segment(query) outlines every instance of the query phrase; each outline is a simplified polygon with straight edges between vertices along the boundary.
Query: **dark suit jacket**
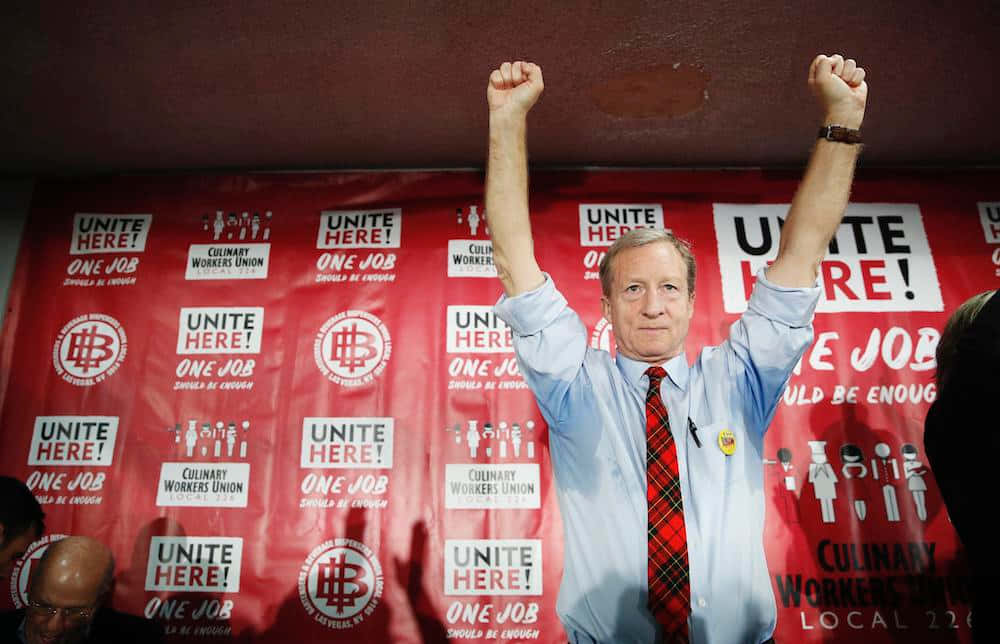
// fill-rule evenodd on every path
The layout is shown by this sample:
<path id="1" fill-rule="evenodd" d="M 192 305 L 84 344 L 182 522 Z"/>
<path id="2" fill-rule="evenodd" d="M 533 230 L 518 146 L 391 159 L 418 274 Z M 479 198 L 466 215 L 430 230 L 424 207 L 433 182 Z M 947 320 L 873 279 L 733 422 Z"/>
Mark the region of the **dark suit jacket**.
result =
<path id="1" fill-rule="evenodd" d="M 996 291 L 958 342 L 957 354 L 948 381 L 929 410 L 925 425 L 925 450 L 953 524 L 966 550 L 972 575 L 973 635 L 976 642 L 1000 642 L 1000 620 L 995 612 L 1000 600 L 1000 557 L 996 553 L 995 509 L 1000 488 L 1000 405 L 1000 295 Z"/>
<path id="2" fill-rule="evenodd" d="M 140 617 L 119 612 L 109 607 L 103 607 L 98 612 L 92 625 L 89 637 L 85 640 L 86 644 L 161 644 L 164 640 L 164 631 L 162 626 L 157 622 Z M 24 609 L 0 614 L 0 644 L 20 644 L 17 633 L 18 629 L 24 618 Z"/>

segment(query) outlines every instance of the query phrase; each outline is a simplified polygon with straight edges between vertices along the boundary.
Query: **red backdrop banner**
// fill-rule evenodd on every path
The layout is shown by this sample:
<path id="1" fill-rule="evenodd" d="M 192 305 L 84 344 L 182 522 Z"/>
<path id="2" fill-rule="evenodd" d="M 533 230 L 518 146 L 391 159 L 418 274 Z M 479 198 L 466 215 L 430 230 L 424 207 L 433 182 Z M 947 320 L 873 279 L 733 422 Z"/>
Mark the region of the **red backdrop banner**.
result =
<path id="1" fill-rule="evenodd" d="M 38 185 L 18 257 L 0 349 L 1 472 L 25 479 L 46 509 L 49 532 L 16 570 L 2 602 L 20 607 L 33 561 L 60 535 L 87 534 L 106 541 L 117 555 L 114 606 L 162 621 L 172 640 L 564 642 L 555 607 L 562 567 L 562 530 L 552 482 L 546 426 L 518 373 L 508 329 L 491 311 L 500 292 L 484 213 L 481 173 L 426 173 L 263 174 L 44 182 Z M 969 296 L 1000 285 L 1000 174 L 868 172 L 857 179 L 850 207 L 821 270 L 823 294 L 815 322 L 816 337 L 793 377 L 765 441 L 766 549 L 778 611 L 777 639 L 787 641 L 969 641 L 967 569 L 922 447 L 923 418 L 934 397 L 934 352 L 946 315 Z M 798 181 L 797 172 L 586 172 L 535 173 L 531 202 L 537 254 L 592 333 L 592 346 L 614 351 L 613 334 L 600 313 L 597 263 L 612 240 L 633 226 L 667 227 L 692 242 L 699 264 L 696 307 L 687 353 L 721 341 L 744 308 L 756 269 L 774 258 L 781 225 Z M 979 428 L 954 428 L 973 450 Z"/>

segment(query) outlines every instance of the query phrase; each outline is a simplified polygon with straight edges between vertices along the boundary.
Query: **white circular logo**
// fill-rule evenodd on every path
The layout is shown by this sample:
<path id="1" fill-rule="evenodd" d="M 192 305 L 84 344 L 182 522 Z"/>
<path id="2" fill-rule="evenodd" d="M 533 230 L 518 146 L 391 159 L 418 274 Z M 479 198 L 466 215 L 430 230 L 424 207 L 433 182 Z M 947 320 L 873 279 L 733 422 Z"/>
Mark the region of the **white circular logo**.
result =
<path id="1" fill-rule="evenodd" d="M 606 351 L 614 357 L 616 352 L 616 345 L 613 333 L 613 328 L 610 322 L 603 318 L 596 325 L 592 334 L 590 344 L 592 348 Z"/>
<path id="2" fill-rule="evenodd" d="M 313 549 L 300 569 L 298 584 L 300 599 L 307 613 L 320 623 L 335 629 L 347 628 L 359 623 L 374 612 L 382 595 L 384 582 L 380 563 L 371 550 L 362 543 L 351 539 L 339 538 L 327 541 Z"/>
<path id="3" fill-rule="evenodd" d="M 53 346 L 53 362 L 56 372 L 69 383 L 80 386 L 89 386 L 100 382 L 115 373 L 125 358 L 127 351 L 127 337 L 120 323 L 114 318 L 104 314 L 90 313 L 73 319 L 62 328 Z"/>
<path id="4" fill-rule="evenodd" d="M 391 354 L 391 340 L 385 325 L 375 316 L 363 311 L 349 310 L 329 318 L 323 325 L 317 335 L 314 345 L 314 356 L 317 366 L 325 376 L 335 383 L 345 386 L 359 386 L 370 382 L 383 372 Z"/>
<path id="5" fill-rule="evenodd" d="M 54 534 L 45 536 L 29 545 L 24 554 L 12 570 L 9 581 L 12 601 L 17 610 L 27 605 L 28 599 L 27 593 L 33 567 L 41 558 L 47 548 L 50 544 L 63 539 L 70 535 L 58 534 Z"/>

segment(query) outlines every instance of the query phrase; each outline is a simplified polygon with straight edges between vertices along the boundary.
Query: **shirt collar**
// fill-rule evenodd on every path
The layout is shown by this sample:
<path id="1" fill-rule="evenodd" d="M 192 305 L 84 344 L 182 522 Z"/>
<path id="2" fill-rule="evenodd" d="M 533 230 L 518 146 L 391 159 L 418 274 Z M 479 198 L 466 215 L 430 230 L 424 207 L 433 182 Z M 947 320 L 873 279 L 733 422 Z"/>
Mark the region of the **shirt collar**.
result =
<path id="1" fill-rule="evenodd" d="M 634 360 L 625 356 L 619 352 L 616 357 L 616 364 L 628 383 L 641 391 L 648 389 L 648 380 L 644 374 L 651 365 L 647 363 Z M 686 392 L 689 380 L 689 366 L 686 359 L 686 354 L 684 352 L 660 364 L 665 370 L 669 379 L 680 389 Z"/>

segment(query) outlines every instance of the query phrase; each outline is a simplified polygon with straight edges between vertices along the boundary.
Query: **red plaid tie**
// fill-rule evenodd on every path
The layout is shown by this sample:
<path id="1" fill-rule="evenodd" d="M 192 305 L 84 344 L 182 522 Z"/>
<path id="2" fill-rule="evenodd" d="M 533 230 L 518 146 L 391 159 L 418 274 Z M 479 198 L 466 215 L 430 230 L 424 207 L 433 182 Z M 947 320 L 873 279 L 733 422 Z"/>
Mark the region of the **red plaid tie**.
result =
<path id="1" fill-rule="evenodd" d="M 689 642 L 687 621 L 690 610 L 690 599 L 688 553 L 676 449 L 670 430 L 667 412 L 660 394 L 660 383 L 666 372 L 662 367 L 651 367 L 645 372 L 650 381 L 646 401 L 648 529 L 648 566 L 649 608 L 656 621 L 663 626 L 666 642 Z"/>

